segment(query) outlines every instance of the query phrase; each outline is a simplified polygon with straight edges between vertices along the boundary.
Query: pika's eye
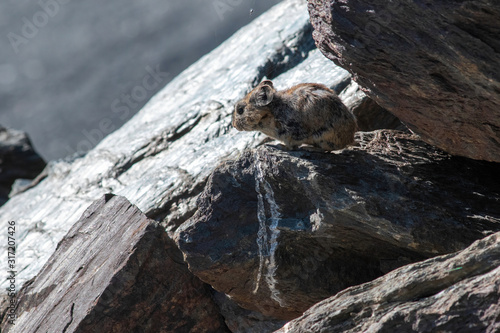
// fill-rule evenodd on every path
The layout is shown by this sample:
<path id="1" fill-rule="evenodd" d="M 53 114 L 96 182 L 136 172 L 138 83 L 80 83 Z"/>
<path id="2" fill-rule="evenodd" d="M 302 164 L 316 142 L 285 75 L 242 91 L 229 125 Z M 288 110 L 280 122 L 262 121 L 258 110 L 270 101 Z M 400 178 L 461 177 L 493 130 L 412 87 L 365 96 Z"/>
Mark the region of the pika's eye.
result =
<path id="1" fill-rule="evenodd" d="M 240 115 L 242 115 L 244 112 L 244 107 L 242 106 L 238 106 L 236 110 L 236 112 Z"/>

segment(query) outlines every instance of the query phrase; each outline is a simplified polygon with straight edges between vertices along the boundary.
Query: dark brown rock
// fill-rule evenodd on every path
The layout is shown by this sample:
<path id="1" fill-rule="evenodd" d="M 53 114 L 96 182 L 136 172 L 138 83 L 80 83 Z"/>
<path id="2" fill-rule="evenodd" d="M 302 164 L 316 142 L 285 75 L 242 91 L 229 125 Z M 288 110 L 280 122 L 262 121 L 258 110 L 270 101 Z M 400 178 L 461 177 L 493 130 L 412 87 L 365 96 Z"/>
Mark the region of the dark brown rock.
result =
<path id="1" fill-rule="evenodd" d="M 12 186 L 17 179 L 25 179 L 23 180 L 33 179 L 43 170 L 46 164 L 44 160 L 35 152 L 28 137 L 25 132 L 6 128 L 0 125 L 0 205 L 6 202 L 11 191 Z"/>
<path id="2" fill-rule="evenodd" d="M 58 245 L 57 249 L 39 274 L 27 283 L 19 293 L 19 305 L 15 311 L 18 317 L 13 325 L 9 324 L 9 316 L 4 315 L 1 332 L 193 332 L 228 332 L 216 306 L 212 301 L 209 287 L 191 274 L 182 260 L 182 255 L 165 231 L 124 198 L 118 196 L 106 195 L 90 206 Z"/>
<path id="3" fill-rule="evenodd" d="M 379 131 L 371 133 L 357 133 L 360 146 L 329 154 L 304 151 L 283 151 L 277 147 L 266 146 L 245 153 L 237 160 L 223 163 L 212 174 L 199 200 L 197 213 L 177 231 L 175 238 L 192 272 L 217 290 L 227 294 L 242 307 L 279 319 L 295 318 L 313 304 L 350 286 L 371 280 L 397 267 L 437 255 L 460 250 L 488 234 L 500 230 L 500 185 L 498 164 L 453 157 L 424 143 L 416 136 L 394 131 Z"/>
<path id="4" fill-rule="evenodd" d="M 309 0 L 309 12 L 314 29 L 313 36 L 319 49 L 329 58 L 353 74 L 354 78 L 377 103 L 394 114 L 425 141 L 453 154 L 478 159 L 500 162 L 500 43 L 500 2 L 490 0 L 470 1 L 411 1 L 351 0 L 341 1 Z"/>
<path id="5" fill-rule="evenodd" d="M 232 333 L 265 333 L 272 332 L 282 327 L 287 322 L 283 320 L 278 320 L 262 315 L 260 312 L 244 309 L 239 306 L 226 295 L 219 292 L 214 292 L 214 300 L 219 307 L 221 313 L 224 318 L 226 324 Z"/>
<path id="6" fill-rule="evenodd" d="M 296 333 L 385 332 L 417 332 L 421 333 L 442 332 L 492 333 L 500 331 L 500 232 L 476 242 L 466 249 L 458 253 L 434 258 L 400 268 L 374 281 L 347 289 L 328 299 L 321 302 L 307 310 L 304 315 L 288 323 L 276 333 Z"/>
<path id="7" fill-rule="evenodd" d="M 395 116 L 380 106 L 372 99 L 365 94 L 356 82 L 351 81 L 349 85 L 343 90 L 339 96 L 350 110 L 356 116 L 357 126 L 359 131 L 368 132 L 381 129 L 395 129 L 403 131 L 407 131 L 406 126 Z"/>

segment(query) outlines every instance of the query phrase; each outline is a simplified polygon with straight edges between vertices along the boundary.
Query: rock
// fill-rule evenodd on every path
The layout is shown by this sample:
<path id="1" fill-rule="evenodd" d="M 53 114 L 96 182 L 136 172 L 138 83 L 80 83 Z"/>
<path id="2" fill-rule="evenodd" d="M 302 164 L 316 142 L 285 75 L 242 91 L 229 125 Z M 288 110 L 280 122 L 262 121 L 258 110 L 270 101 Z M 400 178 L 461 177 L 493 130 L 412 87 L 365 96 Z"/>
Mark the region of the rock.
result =
<path id="1" fill-rule="evenodd" d="M 496 332 L 500 330 L 500 232 L 472 244 L 461 252 L 434 258 L 398 269 L 374 281 L 347 289 L 307 310 L 304 315 L 290 322 L 277 332 L 287 333 L 344 332 L 464 332 L 472 333 Z"/>
<path id="2" fill-rule="evenodd" d="M 108 136 L 86 155 L 52 162 L 46 167 L 46 177 L 35 186 L 11 198 L 0 210 L 0 221 L 16 221 L 18 246 L 23 249 L 16 258 L 19 266 L 17 280 L 19 285 L 35 276 L 49 258 L 58 243 L 90 204 L 106 193 L 114 193 L 125 197 L 149 217 L 159 221 L 172 235 L 178 226 L 191 217 L 197 209 L 196 199 L 203 189 L 210 173 L 223 160 L 236 158 L 246 149 L 260 145 L 266 138 L 258 133 L 241 133 L 231 128 L 230 121 L 234 103 L 265 77 L 271 78 L 280 89 L 301 82 L 313 81 L 337 88 L 339 92 L 349 84 L 349 74 L 324 57 L 314 47 L 305 0 L 289 0 L 281 3 L 242 29 L 216 49 L 201 59 L 173 80 L 162 90 L 136 115 L 122 127 Z M 6 282 L 0 282 L 0 296 L 4 293 Z M 6 257 L 0 257 L 0 263 L 5 264 Z M 6 244 L 0 244 L 6 254 Z"/>
<path id="3" fill-rule="evenodd" d="M 261 333 L 273 332 L 283 326 L 287 322 L 282 320 L 277 320 L 273 318 L 267 317 L 256 311 L 251 311 L 240 307 L 226 295 L 219 292 L 214 292 L 214 300 L 218 306 L 228 328 L 234 333 L 252 333 L 256 332 Z"/>
<path id="4" fill-rule="evenodd" d="M 8 313 L 3 316 L 2 331 L 11 332 L 180 332 L 229 332 L 212 299 L 209 288 L 190 273 L 182 259 L 182 255 L 174 243 L 157 223 L 149 219 L 123 197 L 105 195 L 90 206 L 58 245 L 57 249 L 37 276 L 24 286 L 18 295 L 19 303 L 15 311 L 18 317 L 11 326 Z"/>
<path id="5" fill-rule="evenodd" d="M 214 171 L 198 201 L 198 210 L 191 219 L 178 228 L 175 239 L 193 273 L 219 291 L 227 294 L 242 307 L 279 319 L 295 318 L 315 303 L 350 286 L 369 281 L 397 267 L 437 255 L 461 250 L 476 240 L 500 229 L 500 184 L 498 164 L 453 157 L 420 141 L 417 136 L 388 130 L 368 133 L 358 132 L 357 140 L 360 146 L 329 154 L 306 151 L 285 151 L 280 148 L 265 146 L 243 153 L 237 160 L 224 162 Z"/>
<path id="6" fill-rule="evenodd" d="M 403 131 L 408 131 L 406 127 L 399 119 L 389 112 L 381 107 L 373 100 L 367 97 L 356 82 L 352 81 L 349 84 L 342 92 L 339 96 L 356 117 L 357 125 L 359 131 L 367 132 L 382 129 L 395 129 Z"/>
<path id="7" fill-rule="evenodd" d="M 45 167 L 45 162 L 34 150 L 29 139 L 25 133 L 21 131 L 6 128 L 0 125 L 0 205 L 3 205 L 8 199 L 9 194 L 14 183 L 17 179 L 22 179 L 26 182 L 24 187 L 28 185 L 27 181 L 36 177 Z"/>
<path id="8" fill-rule="evenodd" d="M 500 162 L 500 76 L 498 70 L 500 66 L 500 47 L 499 36 L 500 3 L 488 0 L 415 2 L 393 1 L 389 4 L 381 0 L 339 1 L 309 0 L 309 11 L 314 29 L 313 36 L 319 49 L 329 58 L 353 74 L 356 81 L 377 104 L 388 110 L 400 119 L 413 131 L 419 134 L 423 140 L 452 154 L 477 159 Z"/>

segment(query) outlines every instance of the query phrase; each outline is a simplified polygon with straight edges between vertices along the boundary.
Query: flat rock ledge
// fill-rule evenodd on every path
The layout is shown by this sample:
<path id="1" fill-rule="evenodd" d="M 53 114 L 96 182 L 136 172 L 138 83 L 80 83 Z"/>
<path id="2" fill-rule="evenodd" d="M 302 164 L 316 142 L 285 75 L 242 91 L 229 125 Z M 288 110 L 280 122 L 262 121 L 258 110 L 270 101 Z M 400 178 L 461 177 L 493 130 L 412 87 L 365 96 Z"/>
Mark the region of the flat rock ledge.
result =
<path id="1" fill-rule="evenodd" d="M 500 196 L 497 164 L 451 156 L 421 141 L 417 136 L 392 130 L 356 133 L 359 146 L 328 154 L 306 150 L 286 151 L 280 146 L 267 145 L 245 152 L 237 160 L 224 162 L 214 171 L 198 201 L 198 209 L 194 216 L 177 230 L 175 239 L 193 273 L 217 290 L 227 294 L 242 307 L 279 319 L 293 319 L 317 302 L 350 286 L 372 280 L 397 267 L 438 255 L 462 250 L 476 240 L 500 230 Z"/>

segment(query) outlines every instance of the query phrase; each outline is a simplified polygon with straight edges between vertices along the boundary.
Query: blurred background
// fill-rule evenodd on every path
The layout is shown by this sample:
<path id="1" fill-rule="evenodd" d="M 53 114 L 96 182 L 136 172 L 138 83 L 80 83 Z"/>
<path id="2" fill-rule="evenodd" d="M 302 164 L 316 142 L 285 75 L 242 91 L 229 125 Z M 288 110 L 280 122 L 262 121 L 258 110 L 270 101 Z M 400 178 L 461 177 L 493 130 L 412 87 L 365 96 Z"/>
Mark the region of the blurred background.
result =
<path id="1" fill-rule="evenodd" d="M 184 69 L 224 41 L 240 28 L 280 1 L 276 0 L 162 0 L 109 0 L 105 1 L 89 0 L 80 1 L 62 0 L 5 0 L 0 3 L 0 125 L 27 131 L 36 150 L 46 161 L 60 158 L 91 149 L 105 136 L 118 128 L 131 117 L 159 90 Z"/>

